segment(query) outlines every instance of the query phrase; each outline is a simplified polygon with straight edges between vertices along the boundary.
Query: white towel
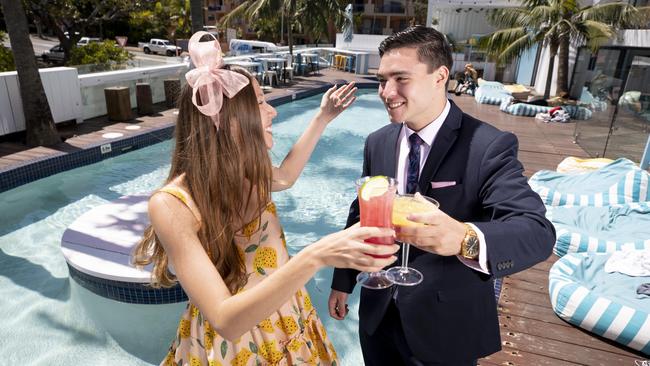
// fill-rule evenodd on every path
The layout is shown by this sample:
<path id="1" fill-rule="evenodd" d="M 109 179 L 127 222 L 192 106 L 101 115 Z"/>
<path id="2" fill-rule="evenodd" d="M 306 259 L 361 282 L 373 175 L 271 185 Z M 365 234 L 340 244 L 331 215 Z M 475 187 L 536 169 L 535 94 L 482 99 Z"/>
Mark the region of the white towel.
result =
<path id="1" fill-rule="evenodd" d="M 605 271 L 608 273 L 617 272 L 631 276 L 637 277 L 638 276 L 650 276 L 650 249 L 639 250 L 625 249 L 624 250 L 613 252 L 612 254 L 605 264 Z"/>

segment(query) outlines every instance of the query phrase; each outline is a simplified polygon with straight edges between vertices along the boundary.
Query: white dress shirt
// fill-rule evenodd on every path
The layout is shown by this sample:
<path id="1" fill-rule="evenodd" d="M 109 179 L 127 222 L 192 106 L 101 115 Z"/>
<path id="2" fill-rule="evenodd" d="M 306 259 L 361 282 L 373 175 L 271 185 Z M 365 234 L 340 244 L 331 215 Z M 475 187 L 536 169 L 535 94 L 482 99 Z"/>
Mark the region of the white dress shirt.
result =
<path id="1" fill-rule="evenodd" d="M 417 132 L 424 143 L 420 144 L 420 158 L 419 171 L 422 172 L 424 166 L 432 146 L 438 133 L 449 113 L 451 105 L 448 99 L 441 114 L 434 120 L 426 126 Z M 402 194 L 406 192 L 406 181 L 408 166 L 407 161 L 410 148 L 409 145 L 409 136 L 417 131 L 412 130 L 403 122 L 402 127 L 398 140 L 397 173 L 398 193 Z M 459 255 L 456 257 L 464 264 L 478 271 L 488 274 L 486 246 L 484 235 L 475 225 L 468 223 L 476 232 L 478 236 L 480 245 L 478 261 L 467 259 Z"/>

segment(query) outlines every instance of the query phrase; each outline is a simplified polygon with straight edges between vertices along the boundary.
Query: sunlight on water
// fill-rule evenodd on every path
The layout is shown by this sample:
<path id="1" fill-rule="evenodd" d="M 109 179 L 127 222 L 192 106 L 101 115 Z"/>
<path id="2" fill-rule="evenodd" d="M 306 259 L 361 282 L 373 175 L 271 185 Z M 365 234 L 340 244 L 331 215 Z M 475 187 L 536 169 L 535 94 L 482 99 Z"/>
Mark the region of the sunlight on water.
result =
<path id="1" fill-rule="evenodd" d="M 106 332 L 97 319 L 73 299 L 79 290 L 69 283 L 67 266 L 60 250 L 60 239 L 67 226 L 83 213 L 98 205 L 114 200 L 123 195 L 148 193 L 160 186 L 168 174 L 172 142 L 168 141 L 94 164 L 52 176 L 0 194 L 0 299 L 0 359 L 7 365 L 146 365 L 150 362 L 158 363 L 157 354 L 136 356 L 126 351 Z M 386 113 L 375 92 L 367 91 L 360 94 L 356 103 L 328 127 L 300 179 L 290 190 L 273 194 L 281 221 L 285 229 L 290 252 L 295 253 L 324 235 L 343 228 L 350 203 L 355 195 L 353 182 L 361 173 L 363 143 L 368 134 L 387 123 Z M 358 291 L 350 300 L 351 315 L 341 323 L 327 316 L 327 302 L 332 270 L 323 270 L 307 285 L 313 300 L 344 365 L 362 365 L 357 333 Z M 274 164 L 278 164 L 306 126 L 320 104 L 320 95 L 280 106 L 273 129 L 275 144 L 272 154 Z M 117 312 L 136 311 L 133 306 L 115 302 L 112 307 Z M 180 313 L 169 315 L 178 319 Z"/>

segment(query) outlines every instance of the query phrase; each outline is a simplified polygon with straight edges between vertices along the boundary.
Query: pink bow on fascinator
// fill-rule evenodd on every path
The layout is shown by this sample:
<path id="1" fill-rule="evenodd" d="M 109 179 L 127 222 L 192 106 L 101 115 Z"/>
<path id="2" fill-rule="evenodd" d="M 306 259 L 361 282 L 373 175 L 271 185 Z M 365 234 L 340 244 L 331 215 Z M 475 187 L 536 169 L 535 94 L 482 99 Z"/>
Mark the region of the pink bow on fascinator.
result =
<path id="1" fill-rule="evenodd" d="M 249 79 L 245 76 L 236 72 L 221 68 L 225 64 L 221 55 L 221 49 L 217 40 L 206 42 L 199 42 L 204 35 L 215 37 L 206 32 L 198 31 L 190 38 L 188 47 L 190 56 L 195 68 L 187 72 L 185 76 L 188 83 L 193 89 L 192 102 L 202 114 L 206 115 L 211 117 L 218 130 L 219 126 L 219 113 L 222 107 L 224 94 L 229 98 L 231 98 L 244 88 L 249 83 Z M 200 93 L 201 101 L 204 105 L 199 105 L 197 101 L 197 92 Z"/>

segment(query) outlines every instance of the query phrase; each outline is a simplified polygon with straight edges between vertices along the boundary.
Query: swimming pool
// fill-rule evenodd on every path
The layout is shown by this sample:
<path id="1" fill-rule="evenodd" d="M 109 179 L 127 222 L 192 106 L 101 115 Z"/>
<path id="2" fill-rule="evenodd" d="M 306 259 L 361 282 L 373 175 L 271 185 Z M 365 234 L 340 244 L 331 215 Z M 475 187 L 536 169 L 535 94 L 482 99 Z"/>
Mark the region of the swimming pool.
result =
<path id="1" fill-rule="evenodd" d="M 60 250 L 62 231 L 84 212 L 125 195 L 149 193 L 160 186 L 168 173 L 172 142 L 167 141 L 94 164 L 68 171 L 0 193 L 0 323 L 0 360 L 9 365 L 145 365 L 159 362 L 166 350 L 136 356 L 124 350 L 105 330 L 96 318 L 103 312 L 134 311 L 133 305 L 107 300 L 96 307 L 92 314 L 75 301 L 81 290 L 69 281 L 67 267 Z M 328 127 L 300 179 L 290 190 L 273 195 L 286 233 L 289 249 L 292 254 L 324 235 L 344 227 L 349 205 L 355 195 L 353 182 L 361 172 L 363 143 L 366 135 L 388 122 L 384 108 L 375 92 L 362 91 L 354 105 Z M 336 321 L 327 316 L 327 300 L 331 278 L 331 270 L 322 270 L 307 286 L 344 366 L 363 364 L 358 343 L 357 324 L 358 292 L 354 293 L 350 300 L 351 313 L 345 321 Z M 309 122 L 320 102 L 320 95 L 279 106 L 279 115 L 273 126 L 275 145 L 271 155 L 277 165 Z M 181 311 L 172 320 L 176 322 Z"/>

